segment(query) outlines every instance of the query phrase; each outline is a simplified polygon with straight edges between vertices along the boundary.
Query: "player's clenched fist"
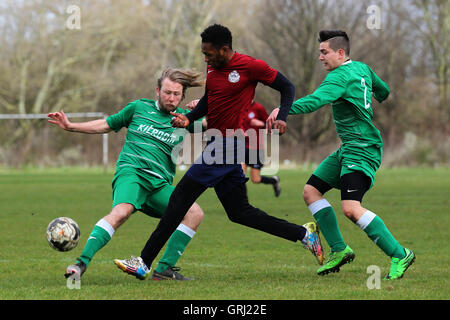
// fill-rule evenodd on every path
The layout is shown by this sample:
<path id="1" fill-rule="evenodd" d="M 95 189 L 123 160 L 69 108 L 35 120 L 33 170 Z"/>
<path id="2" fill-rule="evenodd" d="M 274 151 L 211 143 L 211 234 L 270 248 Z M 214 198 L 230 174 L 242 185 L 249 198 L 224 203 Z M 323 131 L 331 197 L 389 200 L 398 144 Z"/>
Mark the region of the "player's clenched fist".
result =
<path id="1" fill-rule="evenodd" d="M 185 115 L 177 113 L 171 112 L 170 113 L 173 117 L 171 121 L 171 123 L 172 127 L 185 128 L 189 125 L 190 121 L 189 120 Z"/>

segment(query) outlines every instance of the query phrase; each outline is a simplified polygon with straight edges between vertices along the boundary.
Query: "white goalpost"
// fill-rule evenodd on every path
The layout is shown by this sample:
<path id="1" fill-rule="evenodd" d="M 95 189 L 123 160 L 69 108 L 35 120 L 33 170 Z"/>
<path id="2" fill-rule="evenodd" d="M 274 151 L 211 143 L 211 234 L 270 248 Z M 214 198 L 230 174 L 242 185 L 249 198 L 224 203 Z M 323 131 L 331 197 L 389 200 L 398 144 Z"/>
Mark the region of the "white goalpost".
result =
<path id="1" fill-rule="evenodd" d="M 0 114 L 0 120 L 17 120 L 38 119 L 48 119 L 47 114 Z M 78 113 L 66 113 L 67 118 L 102 118 L 106 119 L 107 114 L 100 112 L 82 112 Z M 103 134 L 102 141 L 102 163 L 104 168 L 106 168 L 108 164 L 108 134 Z"/>

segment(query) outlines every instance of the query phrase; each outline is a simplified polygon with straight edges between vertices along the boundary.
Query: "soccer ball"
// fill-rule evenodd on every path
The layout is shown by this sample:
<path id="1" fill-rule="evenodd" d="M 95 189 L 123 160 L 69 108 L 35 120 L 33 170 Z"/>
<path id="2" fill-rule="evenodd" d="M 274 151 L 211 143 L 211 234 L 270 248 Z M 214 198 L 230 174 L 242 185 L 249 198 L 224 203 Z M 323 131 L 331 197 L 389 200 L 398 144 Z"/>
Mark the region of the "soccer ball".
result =
<path id="1" fill-rule="evenodd" d="M 80 230 L 78 225 L 75 221 L 70 218 L 66 217 L 59 217 L 50 222 L 47 228 L 46 233 L 46 237 L 49 244 L 52 248 L 58 251 L 67 251 L 71 250 L 76 247 L 79 241 L 80 237 Z"/>

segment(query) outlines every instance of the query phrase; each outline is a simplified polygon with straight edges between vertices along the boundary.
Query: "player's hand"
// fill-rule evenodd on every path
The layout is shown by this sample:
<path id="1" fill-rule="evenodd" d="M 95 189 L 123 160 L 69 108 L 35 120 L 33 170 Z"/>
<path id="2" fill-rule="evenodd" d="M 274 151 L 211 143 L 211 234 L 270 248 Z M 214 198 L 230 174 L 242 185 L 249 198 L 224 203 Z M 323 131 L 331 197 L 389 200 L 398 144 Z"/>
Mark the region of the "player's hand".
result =
<path id="1" fill-rule="evenodd" d="M 71 123 L 68 119 L 63 110 L 59 111 L 61 112 L 48 113 L 48 115 L 47 116 L 51 119 L 48 119 L 48 122 L 54 124 L 55 124 L 62 128 L 62 129 L 70 131 L 70 127 Z"/>
<path id="2" fill-rule="evenodd" d="M 286 131 L 287 125 L 285 121 L 279 120 L 275 120 L 275 121 L 272 126 L 272 130 L 279 130 L 279 134 L 281 135 L 285 133 Z"/>
<path id="3" fill-rule="evenodd" d="M 189 125 L 190 122 L 188 118 L 183 114 L 171 112 L 170 113 L 173 117 L 171 121 L 171 123 L 172 127 L 185 128 Z"/>
<path id="4" fill-rule="evenodd" d="M 267 119 L 266 122 L 266 128 L 268 133 L 271 133 L 271 128 L 276 129 L 272 127 L 276 120 L 277 116 L 279 112 L 279 108 L 275 108 L 271 113 Z"/>
<path id="5" fill-rule="evenodd" d="M 200 99 L 195 99 L 197 100 L 193 100 L 186 105 L 186 108 L 190 110 L 191 111 L 195 108 L 198 103 Z"/>

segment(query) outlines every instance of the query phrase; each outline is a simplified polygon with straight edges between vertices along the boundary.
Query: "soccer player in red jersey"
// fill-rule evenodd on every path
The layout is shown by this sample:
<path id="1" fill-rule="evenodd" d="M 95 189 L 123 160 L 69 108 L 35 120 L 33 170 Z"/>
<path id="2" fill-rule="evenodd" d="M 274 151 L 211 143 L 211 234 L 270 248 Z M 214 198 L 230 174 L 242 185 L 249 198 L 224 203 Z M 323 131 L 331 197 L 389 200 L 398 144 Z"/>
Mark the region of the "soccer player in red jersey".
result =
<path id="1" fill-rule="evenodd" d="M 268 184 L 272 185 L 277 198 L 281 194 L 280 180 L 278 176 L 271 176 L 261 175 L 261 170 L 264 166 L 265 152 L 265 142 L 266 130 L 264 129 L 266 125 L 266 121 L 269 116 L 264 106 L 253 100 L 250 107 L 243 117 L 242 122 L 242 128 L 246 134 L 245 155 L 245 160 L 242 165 L 244 174 L 247 172 L 247 168 L 250 167 L 250 178 L 253 183 L 258 184 Z"/>
<path id="2" fill-rule="evenodd" d="M 193 110 L 185 116 L 181 114 L 171 113 L 174 117 L 171 124 L 175 127 L 184 127 L 206 115 L 208 124 L 208 130 L 214 129 L 221 133 L 221 137 L 216 136 L 209 141 L 202 154 L 189 169 L 177 185 L 170 198 L 168 206 L 157 227 L 150 237 L 141 253 L 141 257 L 148 269 L 172 233 L 179 224 L 192 204 L 209 187 L 213 187 L 230 220 L 237 223 L 295 242 L 300 241 L 306 249 L 310 250 L 321 265 L 324 259 L 317 226 L 314 222 L 300 226 L 272 216 L 249 204 L 245 184 L 247 180 L 242 170 L 241 162 L 237 155 L 241 146 L 233 131 L 241 128 L 242 116 L 250 106 L 255 94 L 256 85 L 260 82 L 280 92 L 281 98 L 280 111 L 271 129 L 278 129 L 281 135 L 286 131 L 286 119 L 294 98 L 295 90 L 291 82 L 278 71 L 272 68 L 264 61 L 233 51 L 232 46 L 232 35 L 228 28 L 215 24 L 205 29 L 201 34 L 202 40 L 201 48 L 208 66 L 205 93 Z M 220 155 L 228 155 L 231 151 L 233 158 L 230 164 L 228 156 L 224 162 Z M 212 156 L 214 163 L 210 162 Z"/>

